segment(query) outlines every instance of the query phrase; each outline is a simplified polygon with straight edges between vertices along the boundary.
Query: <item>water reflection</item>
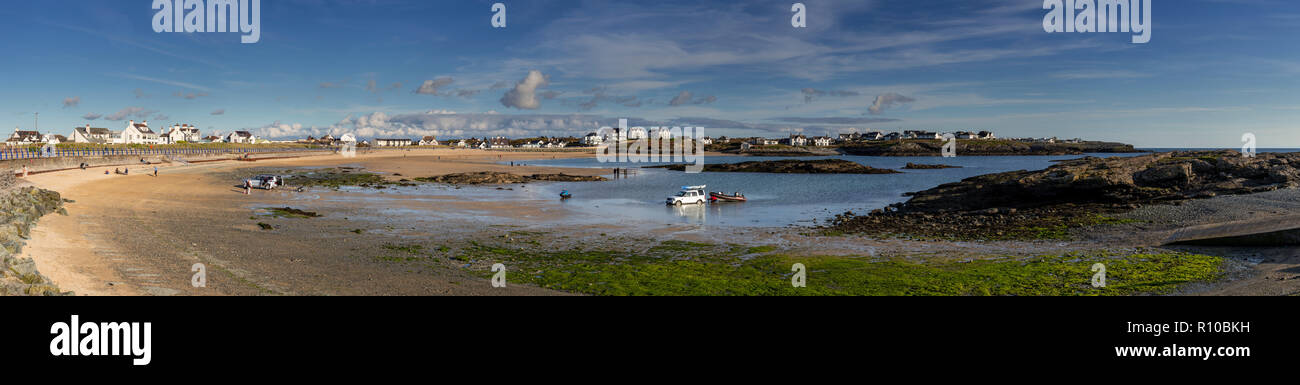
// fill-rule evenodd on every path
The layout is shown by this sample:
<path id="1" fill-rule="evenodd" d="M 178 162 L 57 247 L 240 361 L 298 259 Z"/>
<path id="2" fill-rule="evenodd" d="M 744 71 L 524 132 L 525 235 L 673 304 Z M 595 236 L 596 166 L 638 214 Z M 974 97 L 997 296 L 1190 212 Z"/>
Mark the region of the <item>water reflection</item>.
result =
<path id="1" fill-rule="evenodd" d="M 672 206 L 664 205 L 669 212 L 685 219 L 687 219 L 687 222 L 693 224 L 706 224 L 707 215 L 709 207 L 705 204 L 694 204 L 692 205 L 688 205 Z"/>

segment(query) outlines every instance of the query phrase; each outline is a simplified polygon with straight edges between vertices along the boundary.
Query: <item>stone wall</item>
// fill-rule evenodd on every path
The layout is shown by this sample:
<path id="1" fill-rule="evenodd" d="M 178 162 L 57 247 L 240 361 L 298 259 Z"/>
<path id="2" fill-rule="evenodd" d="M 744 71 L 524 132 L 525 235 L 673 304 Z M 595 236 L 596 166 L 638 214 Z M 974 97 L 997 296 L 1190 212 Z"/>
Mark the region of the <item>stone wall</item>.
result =
<path id="1" fill-rule="evenodd" d="M 63 292 L 46 277 L 37 272 L 34 260 L 27 258 L 18 258 L 34 224 L 44 215 L 57 212 L 62 215 L 68 215 L 62 207 L 63 201 L 58 192 L 27 186 L 15 186 L 13 175 L 0 173 L 0 203 L 0 296 L 51 295 L 72 295 L 72 292 Z"/>
<path id="2" fill-rule="evenodd" d="M 23 167 L 27 166 L 29 172 L 35 173 L 39 172 L 74 169 L 85 163 L 90 167 L 119 166 L 135 166 L 141 164 L 141 159 L 154 164 L 167 163 L 170 159 L 183 160 L 189 162 L 215 160 L 234 160 L 246 154 L 240 153 L 230 153 L 226 154 L 198 155 L 121 155 L 99 156 L 73 156 L 8 160 L 0 161 L 0 170 L 11 170 L 15 173 L 21 173 Z M 267 158 L 289 156 L 303 156 L 327 154 L 333 151 L 327 150 L 315 151 L 259 152 L 248 155 L 254 158 Z"/>

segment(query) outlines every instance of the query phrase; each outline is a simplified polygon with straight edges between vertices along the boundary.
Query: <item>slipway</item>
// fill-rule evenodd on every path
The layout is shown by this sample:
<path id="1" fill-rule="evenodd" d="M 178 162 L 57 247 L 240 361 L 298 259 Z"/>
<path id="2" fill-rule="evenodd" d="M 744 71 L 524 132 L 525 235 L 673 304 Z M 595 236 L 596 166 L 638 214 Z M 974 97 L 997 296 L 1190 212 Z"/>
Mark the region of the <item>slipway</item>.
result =
<path id="1" fill-rule="evenodd" d="M 1300 215 L 1268 217 L 1232 222 L 1203 225 L 1184 228 L 1177 231 L 1164 241 L 1166 245 L 1240 246 L 1275 246 L 1300 245 Z"/>

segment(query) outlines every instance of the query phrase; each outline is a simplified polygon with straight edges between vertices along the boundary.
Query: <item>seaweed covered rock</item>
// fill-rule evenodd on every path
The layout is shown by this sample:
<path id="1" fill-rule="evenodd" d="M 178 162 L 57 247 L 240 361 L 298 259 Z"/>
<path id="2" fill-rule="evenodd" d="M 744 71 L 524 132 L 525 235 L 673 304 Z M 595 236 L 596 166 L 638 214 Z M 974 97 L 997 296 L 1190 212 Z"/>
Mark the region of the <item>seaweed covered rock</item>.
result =
<path id="1" fill-rule="evenodd" d="M 766 173 L 815 174 L 893 174 L 901 172 L 889 169 L 879 169 L 840 159 L 825 159 L 821 160 L 790 160 L 756 161 L 726 164 L 704 164 L 703 172 L 733 172 Z M 677 171 L 684 171 L 688 165 L 679 165 L 649 166 L 646 168 L 664 168 Z"/>
<path id="2" fill-rule="evenodd" d="M 1228 194 L 1243 194 L 1295 187 L 1300 183 L 1300 171 L 1291 165 L 1300 163 L 1300 153 L 1262 153 L 1254 157 L 1246 157 L 1236 151 L 1199 151 L 1162 153 L 1132 157 L 1084 158 L 1062 162 L 1039 171 L 1016 171 L 978 176 L 909 194 L 912 199 L 894 208 L 902 212 L 963 212 L 1002 207 L 1015 208 L 1028 208 L 1067 204 L 1111 204 L 1126 205 L 1206 197 Z"/>
<path id="3" fill-rule="evenodd" d="M 18 258 L 35 222 L 45 215 L 56 212 L 66 214 L 62 208 L 63 200 L 58 192 L 28 186 L 0 190 L 0 295 L 69 295 L 73 293 L 62 292 L 48 278 L 38 272 L 34 260 L 28 258 Z"/>
<path id="4" fill-rule="evenodd" d="M 416 178 L 417 181 L 463 185 L 498 184 L 506 184 L 525 183 L 543 181 L 574 182 L 601 181 L 609 180 L 599 176 L 581 176 L 562 174 L 544 174 L 522 175 L 500 172 L 473 172 L 471 173 L 457 173 L 424 178 Z"/>

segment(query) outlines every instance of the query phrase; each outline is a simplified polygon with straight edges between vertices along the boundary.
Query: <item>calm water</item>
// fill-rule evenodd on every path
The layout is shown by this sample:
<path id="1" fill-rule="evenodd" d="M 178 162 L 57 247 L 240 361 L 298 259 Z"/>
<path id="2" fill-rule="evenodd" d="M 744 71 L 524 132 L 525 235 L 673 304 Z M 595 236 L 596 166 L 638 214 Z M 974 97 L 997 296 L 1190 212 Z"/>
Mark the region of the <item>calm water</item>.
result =
<path id="1" fill-rule="evenodd" d="M 963 166 L 958 169 L 923 170 L 903 170 L 903 174 L 873 175 L 834 174 L 686 173 L 678 171 L 638 168 L 652 163 L 629 164 L 635 175 L 599 183 L 550 183 L 529 185 L 526 191 L 498 191 L 493 188 L 461 189 L 481 199 L 517 198 L 549 200 L 572 213 L 574 220 L 583 223 L 689 223 L 725 226 L 783 226 L 795 224 L 814 224 L 846 211 L 865 212 L 907 200 L 903 193 L 923 190 L 977 175 L 1018 170 L 1034 170 L 1049 167 L 1054 161 L 1078 158 L 1082 156 L 998 156 L 943 158 L 939 157 L 878 157 L 837 156 L 833 157 L 806 157 L 797 159 L 845 159 L 876 168 L 900 169 L 909 162 Z M 708 185 L 708 191 L 741 192 L 750 200 L 744 203 L 723 203 L 700 206 L 670 207 L 664 204 L 665 198 L 677 192 L 683 185 Z M 591 158 L 525 161 L 529 165 L 594 168 L 610 168 L 613 164 L 604 164 Z M 733 163 L 746 161 L 788 159 L 776 157 L 708 157 L 706 163 Z M 575 197 L 561 202 L 557 196 L 561 190 L 569 190 Z"/>

